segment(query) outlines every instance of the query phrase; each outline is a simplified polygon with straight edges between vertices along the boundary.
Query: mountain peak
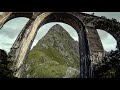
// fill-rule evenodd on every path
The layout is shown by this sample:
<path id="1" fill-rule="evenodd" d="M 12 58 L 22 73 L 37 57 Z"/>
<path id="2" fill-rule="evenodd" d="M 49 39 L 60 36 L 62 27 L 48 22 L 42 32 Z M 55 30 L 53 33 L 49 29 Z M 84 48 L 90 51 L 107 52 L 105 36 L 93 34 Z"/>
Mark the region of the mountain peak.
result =
<path id="1" fill-rule="evenodd" d="M 78 50 L 79 47 L 78 42 L 73 39 L 70 35 L 61 25 L 57 24 L 53 26 L 52 26 L 44 37 L 40 40 L 39 40 L 38 44 L 43 43 L 47 45 L 53 46 L 57 46 L 62 43 L 63 45 L 73 49 L 74 51 L 79 52 L 79 48 Z"/>
<path id="2" fill-rule="evenodd" d="M 59 24 L 55 24 L 55 25 L 51 27 L 56 29 L 57 28 L 64 28 Z"/>
<path id="3" fill-rule="evenodd" d="M 59 77 L 59 78 L 63 77 L 67 77 L 69 76 L 72 77 L 70 72 L 70 76 L 69 74 L 69 71 L 78 69 L 78 70 L 80 69 L 79 62 L 80 64 L 79 53 L 79 46 L 78 42 L 74 41 L 74 40 L 69 34 L 61 25 L 57 24 L 55 25 L 49 29 L 48 33 L 43 37 L 38 42 L 35 46 L 30 52 L 28 57 L 26 61 L 28 67 L 26 67 L 26 70 L 25 77 L 46 77 L 50 78 L 53 77 Z M 74 76 L 74 72 L 71 73 L 73 73 L 72 75 Z"/>
<path id="4" fill-rule="evenodd" d="M 51 27 L 49 31 L 62 31 L 60 30 L 65 31 L 66 31 L 61 25 L 57 24 L 55 24 L 55 25 Z"/>
<path id="5" fill-rule="evenodd" d="M 46 41 L 50 39 L 58 39 L 58 40 L 62 39 L 63 41 L 67 41 L 74 42 L 74 40 L 70 35 L 61 25 L 57 24 L 55 24 L 55 25 L 51 27 L 44 37 L 43 36 L 42 41 Z M 41 41 L 41 40 L 40 39 L 40 41 Z"/>
<path id="6" fill-rule="evenodd" d="M 53 35 L 54 34 L 61 35 L 65 34 L 63 35 L 69 35 L 69 34 L 61 25 L 57 24 L 55 24 L 55 25 L 51 27 L 47 34 L 52 34 Z"/>

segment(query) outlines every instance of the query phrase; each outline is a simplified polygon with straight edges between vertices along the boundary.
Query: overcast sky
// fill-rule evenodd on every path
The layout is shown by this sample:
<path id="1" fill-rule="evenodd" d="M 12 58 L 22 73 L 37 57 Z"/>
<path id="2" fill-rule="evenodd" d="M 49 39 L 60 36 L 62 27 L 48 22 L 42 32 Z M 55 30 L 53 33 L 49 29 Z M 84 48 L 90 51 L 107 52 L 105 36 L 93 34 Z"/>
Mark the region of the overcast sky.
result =
<path id="1" fill-rule="evenodd" d="M 20 32 L 29 19 L 28 18 L 20 17 L 21 18 L 16 18 L 9 21 L 3 26 L 4 27 L 0 29 L 0 49 L 4 49 L 5 51 L 9 52 L 11 47 L 12 47 L 12 45 Z M 56 22 L 52 23 L 54 22 L 50 23 L 44 25 L 40 28 L 34 41 L 32 47 L 38 42 L 38 40 L 42 38 L 48 31 L 52 26 L 56 24 L 60 24 L 71 36 L 73 39 L 78 41 L 78 36 L 76 32 L 72 27 L 68 25 L 63 23 Z M 106 51 L 115 50 L 116 45 L 116 41 L 111 35 L 106 32 L 102 30 L 98 30 L 98 33 L 101 39 L 103 46 Z M 94 13 L 95 15 L 100 16 L 106 16 L 108 18 L 114 18 L 120 21 L 120 12 L 95 12 Z M 92 12 L 84 12 L 90 14 L 94 12 Z"/>

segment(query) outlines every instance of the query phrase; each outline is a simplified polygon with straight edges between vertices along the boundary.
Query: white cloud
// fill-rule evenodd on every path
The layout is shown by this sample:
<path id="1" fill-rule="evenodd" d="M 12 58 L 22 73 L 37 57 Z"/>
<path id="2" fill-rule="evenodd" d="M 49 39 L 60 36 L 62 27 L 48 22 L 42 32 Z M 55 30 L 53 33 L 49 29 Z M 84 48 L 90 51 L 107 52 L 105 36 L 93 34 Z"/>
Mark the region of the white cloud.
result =
<path id="1" fill-rule="evenodd" d="M 0 30 L 0 49 L 3 49 L 8 52 L 10 51 L 10 49 L 12 46 L 18 35 L 26 23 L 27 23 L 28 19 L 26 18 L 20 17 L 22 18 L 16 18 L 9 21 L 5 24 L 4 25 Z"/>
<path id="2" fill-rule="evenodd" d="M 9 52 L 11 47 L 12 47 L 12 45 L 14 42 L 16 38 L 11 39 L 2 35 L 0 37 L 1 42 L 0 40 L 0 49 L 4 49 L 5 51 Z M 4 37 L 4 38 L 3 39 L 3 37 Z"/>
<path id="3" fill-rule="evenodd" d="M 108 51 L 115 50 L 116 50 L 116 47 L 117 43 L 114 37 L 110 34 L 105 31 L 98 29 L 100 30 L 97 30 L 101 40 L 104 50 Z"/>

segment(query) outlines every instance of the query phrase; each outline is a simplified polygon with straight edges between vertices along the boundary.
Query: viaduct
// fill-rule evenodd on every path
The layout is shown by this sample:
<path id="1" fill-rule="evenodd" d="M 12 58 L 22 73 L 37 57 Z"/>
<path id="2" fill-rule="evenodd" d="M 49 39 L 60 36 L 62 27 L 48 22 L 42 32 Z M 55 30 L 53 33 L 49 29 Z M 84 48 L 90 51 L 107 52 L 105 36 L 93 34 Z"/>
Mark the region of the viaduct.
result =
<path id="1" fill-rule="evenodd" d="M 0 16 L 0 27 L 2 28 L 5 23 L 10 20 L 14 18 L 20 17 L 24 17 L 29 18 L 29 20 L 20 33 L 14 43 L 9 53 L 9 57 L 8 60 L 10 60 L 14 61 L 14 62 L 11 68 L 14 70 L 15 74 L 16 77 L 20 78 L 21 76 L 22 69 L 23 65 L 24 64 L 30 50 L 30 48 L 33 42 L 39 28 L 43 25 L 50 22 L 62 22 L 67 24 L 71 26 L 75 29 L 78 34 L 79 38 L 79 44 L 80 62 L 80 78 L 91 78 L 94 76 L 93 71 L 93 66 L 101 62 L 101 61 L 104 56 L 104 50 L 98 34 L 96 29 L 100 29 L 104 30 L 109 33 L 115 38 L 117 42 L 117 47 L 119 51 L 120 49 L 120 23 L 118 22 L 114 19 L 108 19 L 102 16 L 103 17 L 99 17 L 92 14 L 87 14 L 79 12 L 3 12 Z"/>

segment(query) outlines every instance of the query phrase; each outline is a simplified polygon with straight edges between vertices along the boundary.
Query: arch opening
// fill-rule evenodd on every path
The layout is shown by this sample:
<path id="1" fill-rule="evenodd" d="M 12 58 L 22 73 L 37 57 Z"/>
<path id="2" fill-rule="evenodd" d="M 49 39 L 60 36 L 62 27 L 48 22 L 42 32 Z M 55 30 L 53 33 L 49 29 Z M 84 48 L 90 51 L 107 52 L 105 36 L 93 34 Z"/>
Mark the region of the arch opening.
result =
<path id="1" fill-rule="evenodd" d="M 38 41 L 39 40 L 43 37 L 44 37 L 51 27 L 52 27 L 57 24 L 58 24 L 64 28 L 70 35 L 74 40 L 79 42 L 78 38 L 79 40 L 78 35 L 78 34 L 74 28 L 67 24 L 60 22 L 51 22 L 46 24 L 45 24 L 39 28 L 39 29 L 33 43 L 31 47 L 31 49 L 35 46 Z"/>
<path id="2" fill-rule="evenodd" d="M 109 33 L 104 30 L 100 29 L 97 29 L 97 31 L 99 35 L 101 41 L 104 49 L 106 52 L 110 52 L 112 49 L 113 51 L 117 50 L 116 46 L 117 48 L 117 40 Z"/>
<path id="3" fill-rule="evenodd" d="M 33 42 L 33 44 L 31 48 L 30 52 L 26 61 L 27 65 L 26 63 L 27 66 L 31 65 L 31 68 L 25 73 L 29 73 L 29 78 L 31 74 L 31 77 L 48 77 L 48 78 L 52 77 L 56 78 L 56 77 L 60 78 L 61 77 L 69 77 L 71 76 L 66 76 L 67 70 L 67 69 L 71 68 L 77 72 L 79 74 L 78 72 L 80 71 L 80 65 L 79 48 L 78 35 L 75 29 L 67 24 L 60 22 L 52 22 L 45 24 L 39 29 L 37 34 Z M 33 74 L 34 73 L 29 71 L 36 67 L 34 70 L 34 72 L 37 72 L 34 76 Z M 40 65 L 36 65 L 39 63 L 44 66 L 42 68 Z M 41 69 L 38 72 L 36 71 L 37 69 Z M 32 66 L 33 61 L 35 64 Z M 45 69 L 46 65 L 48 67 Z M 51 70 L 52 68 L 53 72 Z M 42 71 L 43 69 L 44 73 Z M 63 70 L 60 69 L 62 68 Z M 38 63 L 36 63 L 37 61 Z M 25 76 L 27 76 L 26 74 Z M 48 72 L 50 73 L 47 73 Z"/>
<path id="4" fill-rule="evenodd" d="M 114 50 L 120 50 L 120 42 L 119 44 L 120 40 L 119 34 L 120 34 L 119 30 L 119 26 L 114 23 L 117 22 L 116 19 L 111 20 L 113 21 L 101 21 L 97 20 L 99 21 L 95 24 L 95 28 L 98 29 L 100 29 L 105 31 L 111 35 L 112 35 L 112 39 L 113 37 L 117 42 L 117 46 L 116 44 L 117 49 Z M 114 22 L 114 20 L 115 20 L 115 21 Z M 113 23 L 112 24 L 112 22 L 113 22 Z M 115 42 L 115 41 L 114 40 L 114 42 Z"/>
<path id="5" fill-rule="evenodd" d="M 84 28 L 84 26 L 81 20 L 80 20 L 75 16 L 71 14 L 67 13 L 52 13 L 49 15 L 43 20 L 42 21 L 39 26 L 38 28 L 39 28 L 43 25 L 47 23 L 54 22 L 60 22 L 65 23 L 71 26 L 78 32 L 79 32 L 81 28 Z"/>
<path id="6" fill-rule="evenodd" d="M 33 12 L 25 12 L 17 13 L 19 12 L 14 12 L 8 17 L 10 18 L 6 18 L 8 19 L 4 22 L 4 24 L 9 21 L 13 19 L 22 17 L 26 18 L 31 19 L 33 15 Z"/>
<path id="7" fill-rule="evenodd" d="M 10 20 L 6 22 L 0 30 L 0 41 L 1 39 L 0 44 L 0 49 L 2 49 L 8 52 L 7 53 L 11 52 L 10 51 L 10 49 L 15 41 L 17 37 L 21 31 L 28 21 L 30 19 L 23 17 L 17 17 L 19 18 L 15 18 Z"/>

